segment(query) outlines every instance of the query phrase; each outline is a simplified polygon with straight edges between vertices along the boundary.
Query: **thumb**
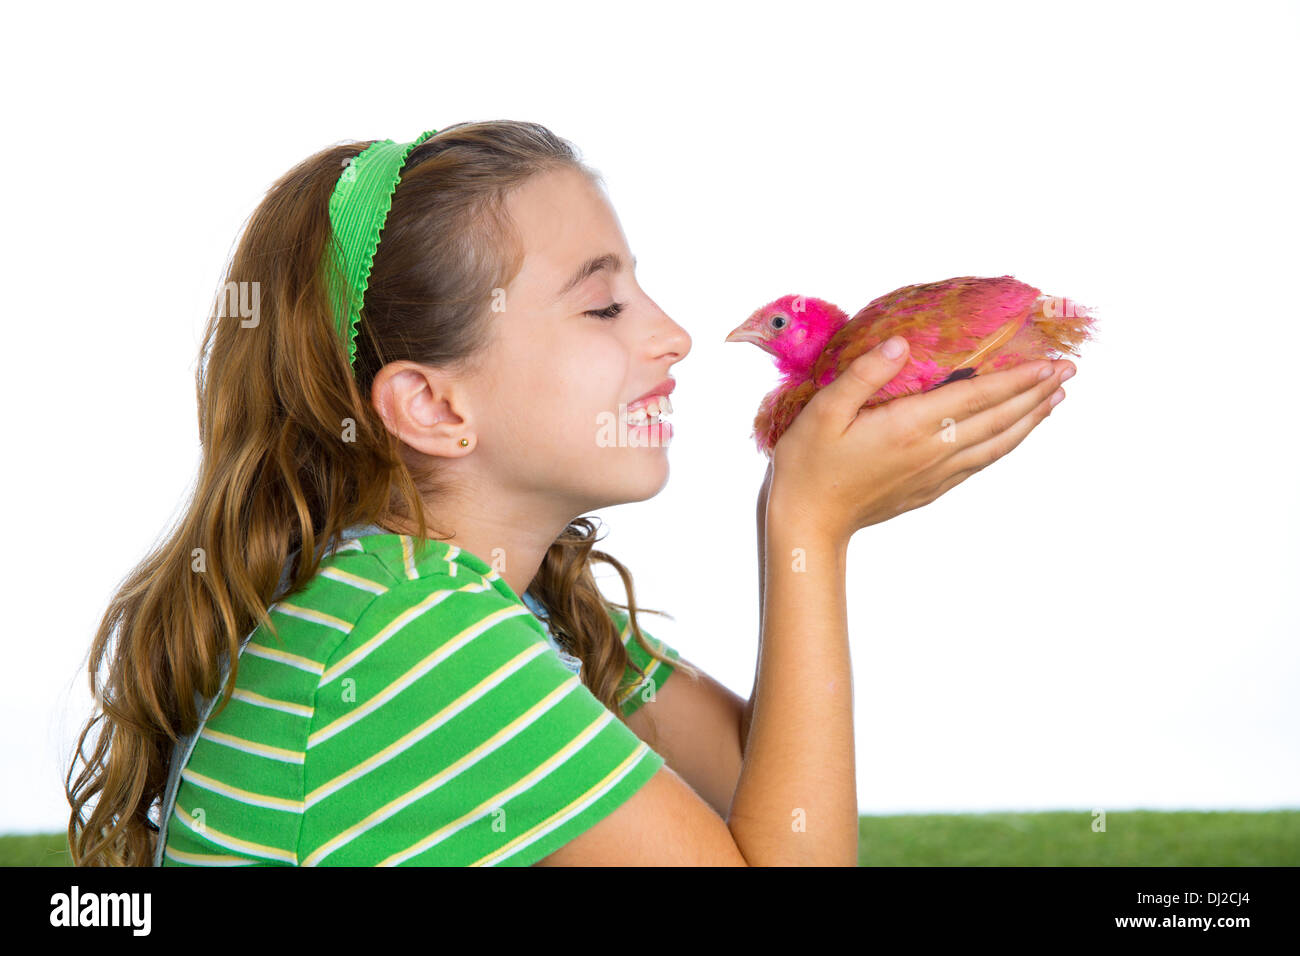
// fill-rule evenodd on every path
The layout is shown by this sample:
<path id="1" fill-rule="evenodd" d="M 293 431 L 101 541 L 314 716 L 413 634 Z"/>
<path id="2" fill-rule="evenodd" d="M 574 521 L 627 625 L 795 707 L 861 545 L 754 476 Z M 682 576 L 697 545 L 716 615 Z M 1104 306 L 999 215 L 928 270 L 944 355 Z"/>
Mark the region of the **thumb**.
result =
<path id="1" fill-rule="evenodd" d="M 909 353 L 907 339 L 896 335 L 886 340 L 849 363 L 835 379 L 816 393 L 810 401 L 822 404 L 833 418 L 847 428 L 870 398 L 897 375 L 907 361 Z M 892 356 L 887 353 L 896 348 L 898 353 Z"/>

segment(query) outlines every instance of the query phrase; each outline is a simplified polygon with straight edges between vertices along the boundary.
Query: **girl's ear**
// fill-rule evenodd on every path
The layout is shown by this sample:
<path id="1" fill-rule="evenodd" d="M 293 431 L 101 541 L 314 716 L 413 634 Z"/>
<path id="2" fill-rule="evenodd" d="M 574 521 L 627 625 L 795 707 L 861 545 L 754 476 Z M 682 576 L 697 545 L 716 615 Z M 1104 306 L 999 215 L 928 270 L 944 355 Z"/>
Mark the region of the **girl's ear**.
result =
<path id="1" fill-rule="evenodd" d="M 437 447 L 451 441 L 451 430 L 465 422 L 453 407 L 451 386 L 441 378 L 441 373 L 420 367 L 401 367 L 395 362 L 382 369 L 372 388 L 373 401 L 388 430 L 411 447 L 426 454 L 439 454 Z"/>

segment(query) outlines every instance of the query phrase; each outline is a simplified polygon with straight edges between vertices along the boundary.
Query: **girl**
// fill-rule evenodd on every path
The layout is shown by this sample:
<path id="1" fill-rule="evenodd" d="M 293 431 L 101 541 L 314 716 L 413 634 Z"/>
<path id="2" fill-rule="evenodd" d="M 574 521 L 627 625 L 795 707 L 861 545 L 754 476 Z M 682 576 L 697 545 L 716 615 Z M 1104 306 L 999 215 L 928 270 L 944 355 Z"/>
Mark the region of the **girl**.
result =
<path id="1" fill-rule="evenodd" d="M 405 158 L 364 290 L 353 363 L 340 330 L 332 198 L 366 143 L 331 147 L 282 176 L 252 216 L 235 252 L 203 343 L 198 379 L 202 465 L 192 502 L 168 537 L 127 579 L 109 606 L 93 643 L 89 671 L 99 711 L 84 728 L 67 779 L 70 847 L 78 865 L 205 865 L 856 864 L 858 831 L 845 596 L 846 544 L 857 530 L 929 502 L 1016 446 L 1046 415 L 1064 363 L 1040 362 L 857 412 L 906 359 L 872 351 L 816 396 L 780 441 L 758 498 L 762 630 L 754 692 L 743 701 L 641 629 L 630 573 L 596 544 L 588 510 L 654 497 L 666 482 L 670 425 L 655 421 L 692 341 L 636 284 L 632 254 L 599 180 L 569 144 L 536 124 L 503 121 L 455 125 L 417 143 Z M 626 605 L 604 599 L 591 570 L 598 560 L 615 567 L 627 592 Z M 939 440 L 943 419 L 957 420 L 957 442 Z M 92 754 L 84 744 L 102 721 Z"/>

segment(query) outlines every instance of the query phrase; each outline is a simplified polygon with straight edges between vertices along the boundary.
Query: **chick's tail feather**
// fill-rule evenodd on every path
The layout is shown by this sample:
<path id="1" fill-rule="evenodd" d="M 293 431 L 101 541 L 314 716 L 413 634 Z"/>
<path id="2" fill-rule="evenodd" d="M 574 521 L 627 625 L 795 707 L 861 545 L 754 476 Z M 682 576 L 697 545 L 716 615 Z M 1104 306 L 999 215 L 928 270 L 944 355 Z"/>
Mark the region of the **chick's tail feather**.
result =
<path id="1" fill-rule="evenodd" d="M 957 366 L 957 370 L 970 369 L 972 375 L 997 371 L 1045 358 L 1055 360 L 1068 355 L 1080 355 L 1080 345 L 1093 337 L 1094 317 L 1086 307 L 1058 297 L 1041 296 L 1032 304 L 1026 319 L 1009 323 L 982 343 Z"/>

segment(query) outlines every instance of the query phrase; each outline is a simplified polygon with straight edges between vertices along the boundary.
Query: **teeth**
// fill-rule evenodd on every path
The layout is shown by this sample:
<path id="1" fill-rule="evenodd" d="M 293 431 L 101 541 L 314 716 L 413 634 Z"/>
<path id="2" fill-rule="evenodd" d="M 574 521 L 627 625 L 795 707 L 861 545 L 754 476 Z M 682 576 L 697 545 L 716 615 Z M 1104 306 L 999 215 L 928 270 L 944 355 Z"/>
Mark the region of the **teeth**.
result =
<path id="1" fill-rule="evenodd" d="M 655 398 L 633 409 L 627 413 L 628 423 L 635 426 L 643 425 L 648 422 L 656 423 L 665 415 L 673 410 L 668 396 L 656 396 Z"/>

